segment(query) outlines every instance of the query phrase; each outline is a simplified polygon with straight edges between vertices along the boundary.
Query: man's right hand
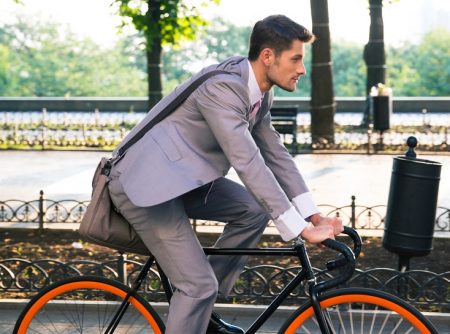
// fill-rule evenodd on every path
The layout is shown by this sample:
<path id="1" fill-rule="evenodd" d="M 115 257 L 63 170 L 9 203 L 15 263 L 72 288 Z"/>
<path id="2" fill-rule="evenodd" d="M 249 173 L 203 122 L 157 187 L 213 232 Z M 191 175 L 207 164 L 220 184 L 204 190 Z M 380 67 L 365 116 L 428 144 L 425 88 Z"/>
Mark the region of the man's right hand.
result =
<path id="1" fill-rule="evenodd" d="M 310 225 L 306 227 L 305 227 L 301 233 L 300 236 L 305 240 L 310 243 L 311 243 L 315 244 L 320 243 L 327 239 L 333 239 L 335 238 L 334 231 L 333 227 L 330 225 L 322 225 L 314 226 Z"/>

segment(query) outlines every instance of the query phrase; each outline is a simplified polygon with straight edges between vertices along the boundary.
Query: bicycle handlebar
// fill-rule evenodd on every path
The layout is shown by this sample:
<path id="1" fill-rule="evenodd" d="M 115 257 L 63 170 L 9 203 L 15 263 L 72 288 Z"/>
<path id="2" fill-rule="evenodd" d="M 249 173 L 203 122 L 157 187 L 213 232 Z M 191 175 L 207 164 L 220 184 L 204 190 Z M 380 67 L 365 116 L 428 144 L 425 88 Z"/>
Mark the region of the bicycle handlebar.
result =
<path id="1" fill-rule="evenodd" d="M 345 266 L 348 267 L 348 270 L 343 270 L 340 275 L 329 280 L 320 282 L 311 286 L 310 287 L 312 296 L 315 296 L 322 291 L 327 290 L 347 281 L 353 274 L 356 264 L 356 256 L 360 254 L 362 244 L 361 239 L 357 232 L 353 229 L 349 227 L 344 227 L 343 233 L 351 237 L 354 244 L 353 246 L 353 250 L 345 244 L 336 240 L 328 239 L 322 242 L 323 245 L 340 253 L 337 259 L 327 262 L 327 269 L 330 270 Z"/>
<path id="2" fill-rule="evenodd" d="M 347 235 L 352 239 L 353 243 L 353 250 L 355 260 L 359 256 L 361 249 L 362 245 L 362 241 L 361 238 L 355 229 L 345 226 L 344 225 L 344 230 L 342 233 Z M 343 266 L 347 264 L 348 262 L 346 258 L 341 255 L 337 259 L 327 262 L 326 265 L 327 269 L 330 270 L 330 271 Z M 340 250 L 328 246 L 328 240 L 332 240 L 330 239 L 323 241 L 323 243 L 325 246 L 340 252 Z"/>

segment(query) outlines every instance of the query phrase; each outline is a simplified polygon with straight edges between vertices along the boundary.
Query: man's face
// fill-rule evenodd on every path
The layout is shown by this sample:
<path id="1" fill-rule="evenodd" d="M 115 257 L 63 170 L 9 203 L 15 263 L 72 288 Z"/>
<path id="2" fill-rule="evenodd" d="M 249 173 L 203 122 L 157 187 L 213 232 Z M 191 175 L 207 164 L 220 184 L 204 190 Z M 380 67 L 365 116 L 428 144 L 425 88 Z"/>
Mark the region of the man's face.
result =
<path id="1" fill-rule="evenodd" d="M 285 90 L 291 92 L 295 91 L 299 78 L 306 73 L 303 61 L 304 51 L 304 43 L 296 39 L 291 45 L 290 49 L 285 50 L 275 57 L 273 63 L 269 67 L 267 73 L 267 77 L 272 84 L 276 85 Z"/>

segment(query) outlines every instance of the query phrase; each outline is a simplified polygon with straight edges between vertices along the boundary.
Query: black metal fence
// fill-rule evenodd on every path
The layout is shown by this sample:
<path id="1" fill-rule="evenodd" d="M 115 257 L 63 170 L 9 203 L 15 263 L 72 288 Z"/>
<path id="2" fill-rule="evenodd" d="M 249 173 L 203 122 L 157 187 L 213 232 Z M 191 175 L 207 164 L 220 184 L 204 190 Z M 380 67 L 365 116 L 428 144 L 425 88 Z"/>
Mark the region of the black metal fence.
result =
<path id="1" fill-rule="evenodd" d="M 71 199 L 59 200 L 46 199 L 42 190 L 38 199 L 27 201 L 16 199 L 0 201 L 0 228 L 5 227 L 9 227 L 8 223 L 24 223 L 20 226 L 25 228 L 35 225 L 40 229 L 51 228 L 57 224 L 76 224 L 80 222 L 86 210 L 89 200 L 80 201 Z M 350 226 L 359 230 L 370 231 L 382 231 L 384 228 L 384 220 L 386 212 L 386 205 L 365 206 L 356 203 L 356 197 L 352 195 L 350 204 L 339 207 L 327 204 L 319 205 L 324 215 L 331 216 L 336 216 L 340 217 L 345 225 Z M 435 232 L 449 233 L 450 238 L 450 208 L 438 207 L 435 222 Z M 201 226 L 211 226 L 220 225 L 221 223 L 209 221 L 192 221 L 193 225 L 195 229 Z"/>
<path id="2" fill-rule="evenodd" d="M 72 276 L 89 275 L 98 275 L 121 281 L 126 284 L 130 284 L 136 277 L 143 264 L 133 260 L 128 260 L 123 254 L 104 262 L 82 260 L 65 263 L 57 260 L 47 259 L 34 261 L 16 258 L 0 260 L 0 289 L 5 298 L 24 297 L 29 297 L 46 286 L 60 279 Z M 450 272 L 438 273 L 421 270 L 402 272 L 386 268 L 376 268 L 363 271 L 358 269 L 346 286 L 359 287 L 369 287 L 395 294 L 423 311 L 450 312 Z M 260 304 L 266 304 L 275 297 L 299 270 L 298 266 L 285 267 L 276 265 L 260 265 L 252 267 L 245 267 L 232 291 L 228 300 L 219 300 L 219 302 L 230 302 L 245 303 L 250 302 Z M 165 297 L 160 279 L 156 269 L 152 268 L 147 277 L 141 292 L 151 301 L 163 301 Z M 305 286 L 300 286 L 289 296 L 288 303 L 292 305 L 297 305 L 306 300 Z M 333 277 L 329 272 L 324 279 Z"/>
<path id="3" fill-rule="evenodd" d="M 102 262 L 87 260 L 79 260 L 64 262 L 54 259 L 31 260 L 18 258 L 0 259 L 0 289 L 4 298 L 27 297 L 35 293 L 44 287 L 64 277 L 84 275 L 99 275 L 119 280 L 127 284 L 135 278 L 143 263 L 127 259 L 126 255 L 119 255 L 108 261 Z M 445 312 L 450 312 L 450 272 L 438 273 L 422 270 L 402 272 L 386 268 L 375 268 L 367 270 L 357 270 L 347 285 L 370 287 L 392 293 L 399 296 L 423 310 Z M 61 228 L 60 224 L 74 224 L 71 228 L 76 228 L 84 214 L 89 201 L 46 199 L 42 190 L 38 199 L 29 201 L 17 200 L 0 201 L 0 228 L 7 228 L 20 222 L 20 227 Z M 253 267 L 246 267 L 237 281 L 230 297 L 235 302 L 247 302 L 266 303 L 274 297 L 299 269 L 297 265 L 286 267 L 275 265 L 260 265 Z M 344 223 L 361 231 L 382 231 L 384 227 L 384 219 L 387 205 L 366 206 L 357 204 L 355 196 L 352 196 L 350 204 L 340 207 L 324 204 L 320 206 L 323 213 L 329 216 L 340 216 Z M 160 300 L 164 299 L 161 283 L 155 269 L 149 273 L 143 292 L 152 300 Z M 435 222 L 435 231 L 444 236 L 450 236 L 450 208 L 439 207 Z M 289 303 L 298 304 L 307 298 L 303 287 L 291 294 Z M 202 226 L 213 226 L 221 223 L 207 221 L 192 221 L 194 228 L 198 229 Z"/>

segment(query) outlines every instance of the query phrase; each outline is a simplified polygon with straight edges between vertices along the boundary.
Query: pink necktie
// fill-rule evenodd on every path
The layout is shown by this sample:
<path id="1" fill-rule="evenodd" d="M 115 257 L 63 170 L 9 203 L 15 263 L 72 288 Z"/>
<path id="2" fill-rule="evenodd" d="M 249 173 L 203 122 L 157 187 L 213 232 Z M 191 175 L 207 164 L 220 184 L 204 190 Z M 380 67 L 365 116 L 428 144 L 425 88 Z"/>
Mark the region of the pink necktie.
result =
<path id="1" fill-rule="evenodd" d="M 258 100 L 252 107 L 252 109 L 249 116 L 251 117 L 249 118 L 251 118 L 255 117 L 260 108 L 261 104 L 261 100 Z"/>

